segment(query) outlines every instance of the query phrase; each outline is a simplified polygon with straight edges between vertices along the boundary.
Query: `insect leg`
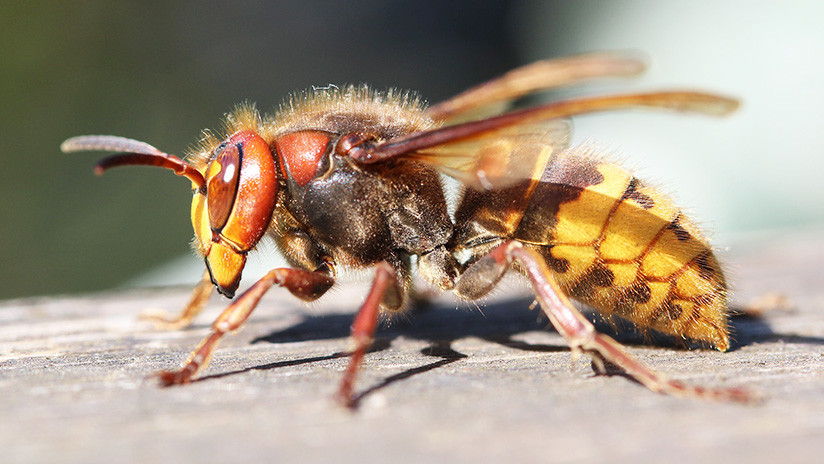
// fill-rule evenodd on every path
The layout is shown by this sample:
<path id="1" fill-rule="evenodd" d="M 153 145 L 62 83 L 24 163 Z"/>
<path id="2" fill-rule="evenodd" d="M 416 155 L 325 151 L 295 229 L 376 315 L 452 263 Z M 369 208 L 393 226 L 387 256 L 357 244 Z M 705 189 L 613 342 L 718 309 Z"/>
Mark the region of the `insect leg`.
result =
<path id="1" fill-rule="evenodd" d="M 538 301 L 553 325 L 566 340 L 573 352 L 583 352 L 593 357 L 596 366 L 603 368 L 604 360 L 621 368 L 634 379 L 651 390 L 676 396 L 688 396 L 716 400 L 743 402 L 751 402 L 757 399 L 756 395 L 744 388 L 710 388 L 688 385 L 678 381 L 671 380 L 647 366 L 627 352 L 623 346 L 610 337 L 597 332 L 594 327 L 573 305 L 552 276 L 543 258 L 534 251 L 515 241 L 509 241 L 501 245 L 473 265 L 502 271 L 498 277 L 502 276 L 505 271 L 513 261 L 517 261 L 532 283 Z"/>
<path id="2" fill-rule="evenodd" d="M 350 356 L 349 364 L 341 382 L 336 398 L 347 407 L 354 407 L 356 402 L 353 394 L 354 382 L 362 360 L 372 343 L 378 320 L 381 304 L 393 285 L 397 287 L 400 284 L 395 270 L 387 262 L 382 262 L 377 265 L 375 278 L 365 301 L 356 315 L 351 328 L 351 339 L 353 343 L 353 349 Z"/>
<path id="3" fill-rule="evenodd" d="M 207 270 L 201 280 L 193 290 L 189 302 L 181 313 L 177 316 L 173 316 L 162 310 L 152 309 L 144 311 L 140 314 L 139 319 L 151 322 L 157 328 L 163 330 L 175 330 L 189 326 L 194 318 L 205 306 L 214 288 Z"/>
<path id="4" fill-rule="evenodd" d="M 207 365 L 218 342 L 226 333 L 240 329 L 265 293 L 275 284 L 285 287 L 293 294 L 304 300 L 312 300 L 318 298 L 326 292 L 334 283 L 329 266 L 325 263 L 322 268 L 314 272 L 299 269 L 285 268 L 278 268 L 270 271 L 240 296 L 214 321 L 211 332 L 198 346 L 191 354 L 180 370 L 176 371 L 164 371 L 157 374 L 162 384 L 166 386 L 191 382 Z"/>

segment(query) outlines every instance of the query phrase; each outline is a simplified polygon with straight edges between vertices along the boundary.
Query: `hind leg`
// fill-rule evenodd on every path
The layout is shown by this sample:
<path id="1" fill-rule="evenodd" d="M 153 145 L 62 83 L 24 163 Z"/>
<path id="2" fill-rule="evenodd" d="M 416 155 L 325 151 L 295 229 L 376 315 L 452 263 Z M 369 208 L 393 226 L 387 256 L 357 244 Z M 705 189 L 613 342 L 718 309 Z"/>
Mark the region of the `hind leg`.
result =
<path id="1" fill-rule="evenodd" d="M 456 292 L 463 297 L 473 299 L 483 296 L 493 288 L 515 261 L 530 280 L 541 307 L 555 328 L 566 340 L 573 352 L 580 352 L 589 354 L 602 372 L 604 360 L 622 369 L 633 378 L 651 390 L 676 396 L 698 397 L 708 399 L 739 402 L 750 402 L 758 398 L 753 393 L 743 388 L 710 388 L 689 385 L 669 379 L 657 372 L 634 357 L 620 344 L 609 336 L 597 332 L 594 327 L 572 304 L 553 277 L 544 260 L 539 254 L 525 247 L 517 241 L 509 241 L 502 244 L 469 266 L 456 284 Z"/>

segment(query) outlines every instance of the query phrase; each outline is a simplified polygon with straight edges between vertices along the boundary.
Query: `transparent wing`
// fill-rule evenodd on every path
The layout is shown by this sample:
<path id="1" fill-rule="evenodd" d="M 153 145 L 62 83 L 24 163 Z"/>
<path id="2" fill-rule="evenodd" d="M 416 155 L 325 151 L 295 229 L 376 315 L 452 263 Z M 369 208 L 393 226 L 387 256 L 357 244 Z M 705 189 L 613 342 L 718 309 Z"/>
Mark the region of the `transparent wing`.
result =
<path id="1" fill-rule="evenodd" d="M 447 174 L 473 186 L 487 189 L 504 187 L 520 179 L 535 178 L 535 172 L 541 172 L 550 154 L 566 147 L 569 141 L 570 124 L 564 118 L 582 114 L 623 109 L 659 109 L 722 116 L 734 111 L 739 104 L 736 100 L 706 93 L 687 91 L 658 92 L 577 98 L 554 102 L 528 109 L 507 113 L 493 117 L 410 134 L 364 148 L 349 156 L 361 164 L 372 164 L 394 159 L 414 159 L 422 161 Z"/>
<path id="2" fill-rule="evenodd" d="M 612 53 L 594 53 L 583 55 L 540 61 L 523 66 L 496 78 L 473 87 L 445 101 L 427 108 L 427 115 L 436 120 L 452 123 L 485 117 L 503 113 L 511 101 L 535 92 L 574 84 L 593 79 L 612 77 L 630 77 L 641 73 L 645 67 L 644 62 L 637 58 L 626 54 Z"/>
<path id="3" fill-rule="evenodd" d="M 556 119 L 506 127 L 471 138 L 441 145 L 409 154 L 408 158 L 424 162 L 436 168 L 441 172 L 477 189 L 493 189 L 502 188 L 524 179 L 539 179 L 549 158 L 569 145 L 571 125 L 568 120 Z"/>

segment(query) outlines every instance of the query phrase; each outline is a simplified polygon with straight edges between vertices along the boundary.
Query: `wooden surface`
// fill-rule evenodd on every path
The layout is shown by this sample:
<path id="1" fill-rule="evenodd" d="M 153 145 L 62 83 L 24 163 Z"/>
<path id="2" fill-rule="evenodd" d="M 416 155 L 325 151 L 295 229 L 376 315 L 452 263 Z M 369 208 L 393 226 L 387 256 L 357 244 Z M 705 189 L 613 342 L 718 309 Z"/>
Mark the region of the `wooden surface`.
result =
<path id="1" fill-rule="evenodd" d="M 761 319 L 735 318 L 736 344 L 730 353 L 642 345 L 636 336 L 619 336 L 639 358 L 677 379 L 708 385 L 744 385 L 762 392 L 767 398 L 762 405 L 746 406 L 670 398 L 650 392 L 622 376 L 594 376 L 588 360 L 573 361 L 562 340 L 529 306 L 524 286 L 501 293 L 480 309 L 462 307 L 447 295 L 437 300 L 433 308 L 383 327 L 356 388 L 363 395 L 359 410 L 353 415 L 330 400 L 346 363 L 348 325 L 364 293 L 364 286 L 343 286 L 310 308 L 302 305 L 281 290 L 270 291 L 242 333 L 224 340 L 203 380 L 184 387 L 160 388 L 145 376 L 160 369 L 176 367 L 207 331 L 210 321 L 227 303 L 215 297 L 192 329 L 161 333 L 135 320 L 140 311 L 151 306 L 175 310 L 185 302 L 189 289 L 146 290 L 10 301 L 0 305 L 0 462 L 100 462 L 507 462 L 819 462 L 824 452 L 824 276 L 819 267 L 824 260 L 822 230 L 786 235 L 781 245 L 767 239 L 743 242 L 727 253 L 737 303 L 771 291 L 782 291 L 793 300 L 792 311 L 773 311 Z"/>

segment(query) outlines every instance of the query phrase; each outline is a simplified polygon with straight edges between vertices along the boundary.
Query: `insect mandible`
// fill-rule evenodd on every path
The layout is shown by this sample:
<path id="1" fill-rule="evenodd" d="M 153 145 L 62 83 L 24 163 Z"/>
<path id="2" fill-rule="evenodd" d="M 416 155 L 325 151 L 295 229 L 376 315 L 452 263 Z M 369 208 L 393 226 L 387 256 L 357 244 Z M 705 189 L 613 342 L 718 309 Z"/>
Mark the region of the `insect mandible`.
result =
<path id="1" fill-rule="evenodd" d="M 188 384 L 204 370 L 220 338 L 243 325 L 264 294 L 275 284 L 306 301 L 316 300 L 334 285 L 337 268 L 374 268 L 373 284 L 352 325 L 354 348 L 336 396 L 346 405 L 354 405 L 354 382 L 361 362 L 371 344 L 380 314 L 407 310 L 415 270 L 430 285 L 473 301 L 485 296 L 511 267 L 527 278 L 544 313 L 573 351 L 587 353 L 601 370 L 606 360 L 652 390 L 677 395 L 748 402 L 753 396 L 744 388 L 707 388 L 670 380 L 639 361 L 614 339 L 600 332 L 570 303 L 570 297 L 587 304 L 603 315 L 624 318 L 642 329 L 650 329 L 726 351 L 729 346 L 725 277 L 708 241 L 672 201 L 590 147 L 569 148 L 569 116 L 624 109 L 653 108 L 725 116 L 739 105 L 733 99 L 694 91 L 671 91 L 572 98 L 505 113 L 505 104 L 530 93 L 597 78 L 636 75 L 644 69 L 640 60 L 617 54 L 592 54 L 532 63 L 427 108 L 415 95 L 396 91 L 376 92 L 364 86 L 318 88 L 287 100 L 274 115 L 261 116 L 251 105 L 242 105 L 226 117 L 224 136 L 207 135 L 184 161 L 142 142 L 113 136 L 79 136 L 63 142 L 63 152 L 99 150 L 119 153 L 100 160 L 97 173 L 118 165 L 146 165 L 167 168 L 191 181 L 194 195 L 191 212 L 196 252 L 205 259 L 206 271 L 184 311 L 176 317 L 156 313 L 151 319 L 168 329 L 187 326 L 206 303 L 212 288 L 233 299 L 248 255 L 265 236 L 271 237 L 291 267 L 270 270 L 230 304 L 212 324 L 211 331 L 178 370 L 158 373 L 162 385 Z M 453 216 L 448 213 L 441 173 L 461 181 L 462 191 Z"/>

